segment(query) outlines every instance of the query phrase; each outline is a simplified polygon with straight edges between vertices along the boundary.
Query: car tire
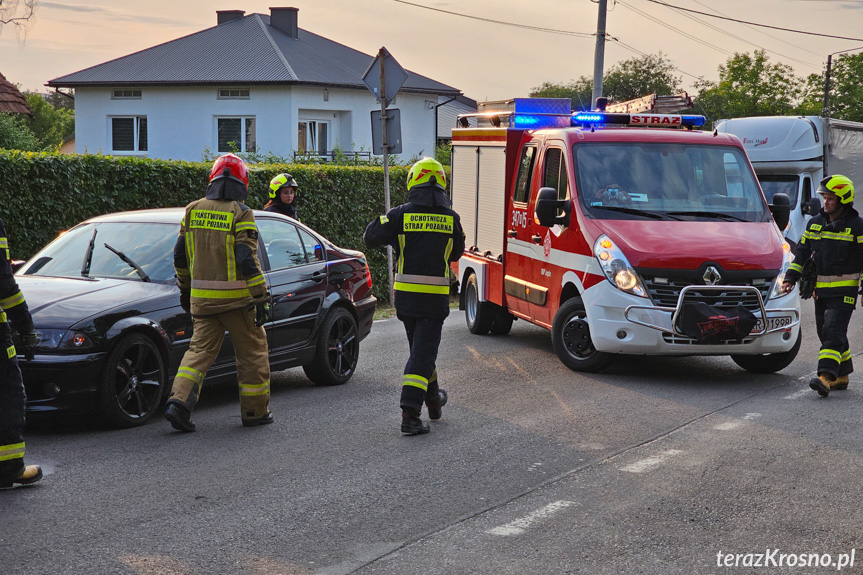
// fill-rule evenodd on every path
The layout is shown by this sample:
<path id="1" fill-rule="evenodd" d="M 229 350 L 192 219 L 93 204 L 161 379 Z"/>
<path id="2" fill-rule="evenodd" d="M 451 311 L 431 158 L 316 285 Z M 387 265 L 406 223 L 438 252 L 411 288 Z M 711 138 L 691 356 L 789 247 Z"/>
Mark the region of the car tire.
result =
<path id="1" fill-rule="evenodd" d="M 468 278 L 465 285 L 465 316 L 468 329 L 472 334 L 481 335 L 486 335 L 490 330 L 495 319 L 494 312 L 494 305 L 489 302 L 482 302 L 479 298 L 477 278 L 475 273 L 471 273 Z"/>
<path id="2" fill-rule="evenodd" d="M 338 385 L 346 383 L 353 375 L 358 361 L 359 353 L 359 341 L 357 323 L 352 314 L 342 307 L 334 307 L 327 313 L 317 339 L 315 356 L 312 362 L 303 366 L 306 375 L 313 382 L 320 385 Z"/>
<path id="3" fill-rule="evenodd" d="M 750 372 L 762 374 L 774 373 L 783 369 L 792 363 L 799 351 L 802 340 L 802 330 L 800 330 L 796 341 L 794 345 L 789 351 L 777 353 L 757 355 L 731 355 L 732 360 L 740 367 Z"/>
<path id="4" fill-rule="evenodd" d="M 555 315 L 551 334 L 553 347 L 561 362 L 573 371 L 586 372 L 600 372 L 612 363 L 613 355 L 608 353 L 597 351 L 591 341 L 586 311 L 581 297 L 574 297 L 563 303 Z"/>
<path id="5" fill-rule="evenodd" d="M 119 428 L 130 428 L 145 424 L 159 409 L 166 390 L 167 380 L 166 369 L 163 357 L 157 346 L 150 338 L 137 332 L 120 338 L 108 355 L 104 365 L 99 392 L 99 413 L 107 425 Z"/>
<path id="6" fill-rule="evenodd" d="M 493 323 L 490 329 L 491 334 L 496 335 L 505 335 L 509 333 L 512 327 L 515 318 L 508 312 L 506 308 L 500 306 L 496 306 Z"/>

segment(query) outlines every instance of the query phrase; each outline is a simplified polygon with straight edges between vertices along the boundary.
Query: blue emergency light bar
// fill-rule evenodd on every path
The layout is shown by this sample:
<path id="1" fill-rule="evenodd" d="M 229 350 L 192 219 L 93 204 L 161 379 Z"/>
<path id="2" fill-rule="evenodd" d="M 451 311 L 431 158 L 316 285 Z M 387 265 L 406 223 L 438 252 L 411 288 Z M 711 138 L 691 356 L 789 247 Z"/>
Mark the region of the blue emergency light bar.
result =
<path id="1" fill-rule="evenodd" d="M 640 127 L 699 127 L 705 125 L 706 117 L 700 115 L 653 114 L 649 113 L 639 114 L 592 112 L 577 112 L 571 115 L 572 126 L 621 125 Z"/>

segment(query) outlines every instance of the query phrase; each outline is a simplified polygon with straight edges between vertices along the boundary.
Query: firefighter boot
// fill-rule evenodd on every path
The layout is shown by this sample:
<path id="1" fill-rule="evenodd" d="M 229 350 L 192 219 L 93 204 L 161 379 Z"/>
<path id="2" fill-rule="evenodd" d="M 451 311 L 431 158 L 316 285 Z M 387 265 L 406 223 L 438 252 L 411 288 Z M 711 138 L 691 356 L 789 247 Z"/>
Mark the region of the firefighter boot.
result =
<path id="1" fill-rule="evenodd" d="M 263 425 L 270 424 L 274 422 L 274 417 L 271 411 L 265 415 L 257 418 L 243 419 L 241 424 L 246 427 L 251 427 Z"/>
<path id="2" fill-rule="evenodd" d="M 8 483 L 0 485 L 0 488 L 9 488 L 18 485 L 30 485 L 42 480 L 43 474 L 41 467 L 37 465 L 27 465 L 21 475 L 16 479 Z"/>
<path id="3" fill-rule="evenodd" d="M 419 410 L 413 409 L 403 408 L 401 428 L 401 432 L 407 435 L 415 435 L 429 433 L 430 429 L 429 424 L 425 422 L 421 419 Z"/>
<path id="4" fill-rule="evenodd" d="M 828 374 L 819 374 L 819 376 L 811 379 L 809 384 L 811 389 L 817 391 L 820 396 L 824 397 L 828 396 L 832 386 L 836 383 L 837 380 Z"/>
<path id="5" fill-rule="evenodd" d="M 846 390 L 848 386 L 849 380 L 848 375 L 838 376 L 831 386 L 831 390 Z"/>
<path id="6" fill-rule="evenodd" d="M 196 425 L 190 420 L 190 412 L 184 405 L 177 403 L 169 403 L 165 413 L 165 419 L 171 423 L 172 427 L 176 430 L 189 433 L 196 431 Z"/>
<path id="7" fill-rule="evenodd" d="M 442 408 L 447 402 L 448 397 L 447 392 L 443 389 L 439 389 L 438 394 L 436 399 L 431 399 L 427 396 L 425 401 L 428 411 L 429 418 L 432 420 L 439 420 L 442 415 Z"/>

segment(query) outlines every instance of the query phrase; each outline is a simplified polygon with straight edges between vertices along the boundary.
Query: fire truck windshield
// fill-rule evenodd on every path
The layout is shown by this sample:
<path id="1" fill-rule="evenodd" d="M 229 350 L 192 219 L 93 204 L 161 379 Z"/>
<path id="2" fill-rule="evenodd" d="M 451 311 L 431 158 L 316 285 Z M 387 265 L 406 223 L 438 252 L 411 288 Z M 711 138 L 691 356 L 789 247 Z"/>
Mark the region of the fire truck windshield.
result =
<path id="1" fill-rule="evenodd" d="M 636 219 L 643 218 L 706 221 L 722 218 L 737 221 L 759 222 L 769 221 L 770 216 L 745 156 L 740 150 L 726 146 L 696 145 L 673 143 L 637 143 L 633 142 L 595 143 L 589 145 L 575 144 L 573 150 L 576 166 L 577 194 L 585 215 L 595 219 Z"/>

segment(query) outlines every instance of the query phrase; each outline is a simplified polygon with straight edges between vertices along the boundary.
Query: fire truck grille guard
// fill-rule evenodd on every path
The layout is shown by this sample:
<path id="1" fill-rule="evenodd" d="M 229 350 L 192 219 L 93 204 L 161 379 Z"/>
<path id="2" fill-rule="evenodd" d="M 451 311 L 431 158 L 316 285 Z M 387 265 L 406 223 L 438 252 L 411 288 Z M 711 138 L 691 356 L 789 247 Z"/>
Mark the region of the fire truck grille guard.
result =
<path id="1" fill-rule="evenodd" d="M 679 297 L 683 288 L 691 286 L 687 291 L 685 301 L 700 301 L 722 309 L 729 309 L 741 305 L 751 312 L 759 314 L 761 309 L 757 294 L 752 289 L 734 289 L 744 285 L 750 287 L 754 287 L 760 292 L 762 301 L 766 301 L 773 279 L 759 281 L 757 286 L 751 280 L 737 285 L 717 286 L 701 286 L 682 280 L 669 278 L 667 282 L 657 283 L 654 278 L 643 278 L 643 282 L 654 304 L 665 307 L 677 307 Z M 699 290 L 699 286 L 708 288 Z M 721 290 L 716 287 L 726 288 Z"/>
<path id="2" fill-rule="evenodd" d="M 649 310 L 667 313 L 672 326 L 676 324 L 678 315 L 685 302 L 702 302 L 721 309 L 733 309 L 740 304 L 759 318 L 770 317 L 783 313 L 788 319 L 782 325 L 771 327 L 763 325 L 752 332 L 748 337 L 738 340 L 734 339 L 724 340 L 716 345 L 736 346 L 751 343 L 755 338 L 771 333 L 788 329 L 800 323 L 799 310 L 792 308 L 773 309 L 767 310 L 764 306 L 774 279 L 766 278 L 745 279 L 733 284 L 723 285 L 705 285 L 678 278 L 664 278 L 658 282 L 655 277 L 645 275 L 641 278 L 648 292 L 653 305 L 631 305 L 625 310 L 624 315 L 628 321 L 662 331 L 663 338 L 668 344 L 683 345 L 703 345 L 672 328 L 665 327 L 637 319 L 636 314 L 637 310 Z"/>

